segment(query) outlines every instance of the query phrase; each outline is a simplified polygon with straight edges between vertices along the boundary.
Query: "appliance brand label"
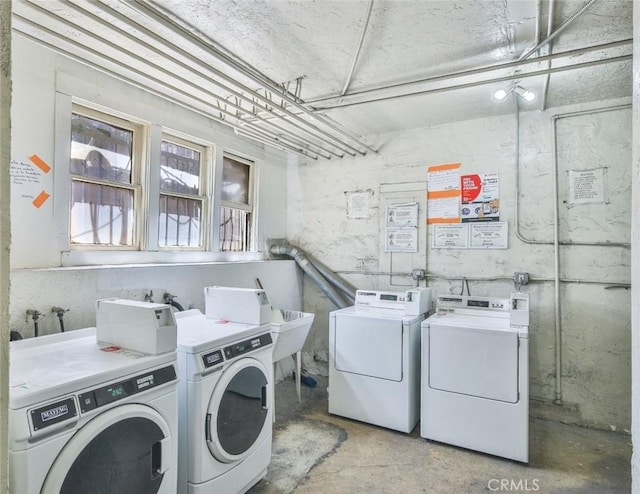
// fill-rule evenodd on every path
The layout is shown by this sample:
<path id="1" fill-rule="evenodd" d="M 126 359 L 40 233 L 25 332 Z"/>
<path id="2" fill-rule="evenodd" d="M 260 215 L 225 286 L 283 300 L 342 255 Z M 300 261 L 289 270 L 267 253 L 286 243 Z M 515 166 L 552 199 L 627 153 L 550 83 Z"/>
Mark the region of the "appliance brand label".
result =
<path id="1" fill-rule="evenodd" d="M 31 421 L 34 432 L 59 423 L 65 422 L 77 416 L 77 410 L 75 401 L 73 397 L 70 397 L 63 400 L 36 409 L 30 410 Z"/>
<path id="2" fill-rule="evenodd" d="M 55 419 L 68 414 L 69 410 L 68 405 L 64 404 L 48 410 L 41 412 L 41 421 L 46 422 Z"/>

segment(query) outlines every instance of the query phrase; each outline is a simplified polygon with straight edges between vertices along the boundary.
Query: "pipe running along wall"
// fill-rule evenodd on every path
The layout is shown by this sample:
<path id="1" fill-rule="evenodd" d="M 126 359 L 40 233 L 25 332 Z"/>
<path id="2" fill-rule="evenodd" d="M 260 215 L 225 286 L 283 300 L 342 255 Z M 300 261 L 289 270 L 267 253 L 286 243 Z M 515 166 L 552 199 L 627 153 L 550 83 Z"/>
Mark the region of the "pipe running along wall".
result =
<path id="1" fill-rule="evenodd" d="M 270 253 L 276 255 L 285 255 L 293 258 L 303 271 L 338 308 L 344 308 L 352 305 L 348 299 L 355 300 L 355 289 L 321 263 L 317 261 L 312 262 L 311 258 L 305 252 L 298 248 L 289 244 L 283 245 L 273 245 L 270 249 Z"/>
<path id="2" fill-rule="evenodd" d="M 560 289 L 561 283 L 566 282 L 560 276 L 560 247 L 565 245 L 572 246 L 590 246 L 630 248 L 630 244 L 622 242 L 570 242 L 561 241 L 559 237 L 559 214 L 558 173 L 557 128 L 557 121 L 564 118 L 576 117 L 626 109 L 630 109 L 632 105 L 617 105 L 589 110 L 557 114 L 552 117 L 552 150 L 551 157 L 552 161 L 553 189 L 553 241 L 537 240 L 525 237 L 520 230 L 519 216 L 520 182 L 520 117 L 518 103 L 515 99 L 516 132 L 515 145 L 515 209 L 514 213 L 515 235 L 522 242 L 532 245 L 552 245 L 554 249 L 554 327 L 555 349 L 555 396 L 554 403 L 559 405 L 563 403 L 562 380 L 562 328 L 561 305 L 561 293 Z M 592 283 L 601 283 L 609 285 L 617 285 L 614 283 L 606 283 L 598 281 L 588 281 Z"/>

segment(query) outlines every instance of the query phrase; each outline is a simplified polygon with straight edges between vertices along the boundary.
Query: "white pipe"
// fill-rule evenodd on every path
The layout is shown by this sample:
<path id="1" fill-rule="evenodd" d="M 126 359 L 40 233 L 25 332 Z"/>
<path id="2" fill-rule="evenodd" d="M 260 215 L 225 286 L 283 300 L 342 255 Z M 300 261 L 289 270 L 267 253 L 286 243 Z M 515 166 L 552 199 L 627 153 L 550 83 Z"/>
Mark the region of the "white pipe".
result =
<path id="1" fill-rule="evenodd" d="M 541 110 L 543 111 L 546 109 L 550 82 L 550 74 L 546 74 L 543 84 L 543 88 L 541 100 Z M 555 0 L 550 0 L 548 10 L 547 37 L 552 33 L 554 16 Z M 554 45 L 550 44 L 548 54 L 551 54 L 553 46 Z M 547 61 L 547 68 L 551 68 L 551 61 Z"/>
<path id="2" fill-rule="evenodd" d="M 369 22 L 373 6 L 374 0 L 370 0 L 366 17 L 357 49 L 355 54 L 351 68 L 345 84 L 341 93 L 341 95 L 345 95 L 351 83 L 354 71 L 358 61 Z"/>
<path id="3" fill-rule="evenodd" d="M 341 108 L 360 105 L 375 102 L 384 101 L 418 95 L 437 93 L 480 86 L 500 82 L 524 79 L 544 75 L 585 68 L 611 63 L 623 62 L 632 59 L 632 54 L 567 65 L 563 66 L 526 72 L 522 72 L 515 74 L 465 83 L 452 84 L 444 87 L 421 90 L 398 94 L 385 96 L 371 97 L 367 99 L 359 101 L 348 101 L 347 98 L 354 98 L 364 93 L 352 93 L 339 99 L 344 101 L 338 102 L 337 100 L 330 103 L 326 101 L 316 101 L 312 104 L 320 110 L 329 110 L 335 108 Z M 420 82 L 429 82 L 439 80 L 450 76 L 439 76 Z M 537 59 L 525 63 L 538 63 Z M 377 89 L 369 91 L 382 91 Z M 407 83 L 413 85 L 418 83 Z"/>
<path id="4" fill-rule="evenodd" d="M 188 70 L 194 70 L 181 60 L 117 27 L 115 24 L 109 23 L 87 11 L 84 7 L 69 2 L 67 6 L 74 9 L 80 13 L 91 16 L 95 21 L 146 48 Z M 212 78 L 206 71 L 210 71 L 220 76 L 219 73 L 186 51 L 173 45 L 174 49 L 186 59 L 190 60 L 201 68 L 196 74 L 216 86 L 250 105 L 255 105 L 255 101 L 248 96 Z M 213 92 L 198 86 L 189 80 L 172 73 L 171 76 L 199 90 L 206 92 L 216 99 L 264 123 L 273 127 L 282 132 L 289 133 L 286 129 L 259 115 Z M 58 13 L 48 11 L 37 5 L 38 8 L 58 17 L 59 21 L 117 50 L 122 50 L 121 46 L 114 43 L 62 17 Z M 340 147 L 315 135 L 306 128 L 295 122 L 287 121 L 287 124 L 307 134 L 313 138 L 318 139 L 333 147 Z M 294 137 L 311 145 L 339 157 L 343 155 L 297 135 Z M 143 63 L 162 71 L 166 69 L 149 60 L 141 57 L 129 50 L 128 55 L 138 59 Z M 137 29 L 144 32 L 158 42 L 163 40 L 155 33 L 140 25 Z M 111 15 L 120 20 L 131 25 L 132 20 L 116 11 L 111 11 Z M 245 86 L 239 86 L 251 94 L 259 94 Z M 234 81 L 225 75 L 225 80 L 230 83 Z M 350 153 L 353 157 L 356 154 Z M 260 127 L 255 127 L 257 131 Z M 306 126 L 310 125 L 305 122 Z"/>
<path id="5" fill-rule="evenodd" d="M 557 58 L 570 57 L 594 51 L 604 50 L 626 45 L 631 44 L 634 39 L 626 39 L 613 42 L 556 53 L 538 57 L 528 60 L 520 60 L 460 71 L 402 83 L 393 84 L 382 87 L 375 88 L 353 92 L 342 97 L 325 97 L 307 101 L 307 103 L 317 107 L 323 107 L 322 104 L 328 104 L 333 108 L 338 99 L 352 98 L 373 95 L 371 101 L 379 101 L 375 97 L 375 93 L 397 89 L 408 88 L 427 83 L 441 82 L 442 81 L 503 70 L 511 68 L 516 68 L 526 65 L 537 64 L 543 61 L 552 60 Z M 501 78 L 496 78 L 491 82 L 498 82 Z M 416 94 L 410 91 L 407 96 Z"/>
<path id="6" fill-rule="evenodd" d="M 259 139 L 268 144 L 274 141 L 274 146 L 283 145 L 283 140 L 288 143 L 288 140 L 266 129 L 257 126 L 251 122 L 243 121 L 245 125 L 233 125 L 224 118 L 215 115 L 222 114 L 235 120 L 237 116 L 233 113 L 220 107 L 214 107 L 213 113 L 201 113 L 235 129 L 247 130 L 247 127 L 252 128 L 258 135 L 263 134 Z M 90 64 L 85 60 L 67 51 L 35 38 L 24 31 L 20 31 L 20 27 L 14 24 L 14 28 L 38 43 L 46 46 L 51 49 L 108 73 L 108 69 L 103 69 L 94 64 Z M 311 149 L 307 150 L 304 145 L 289 143 L 288 150 L 306 157 L 317 159 L 318 154 L 327 159 L 331 157 Z M 125 64 L 121 61 L 112 58 L 87 46 L 82 46 L 83 50 L 116 65 L 134 72 L 139 72 L 136 68 Z M 217 95 L 174 73 L 172 77 L 198 90 L 213 96 L 213 98 L 220 99 Z M 185 92 L 174 86 L 169 86 L 176 92 L 203 105 L 211 107 L 211 103 L 201 99 L 190 93 Z M 158 84 L 168 86 L 167 82 L 147 74 L 145 78 Z M 35 25 L 36 28 L 62 40 L 58 34 L 39 25 Z M 129 55 L 142 63 L 148 63 L 158 68 L 160 67 L 156 65 L 132 53 Z M 34 25 L 32 21 L 14 13 L 14 17 L 30 25 Z M 297 137 L 309 146 L 325 149 L 310 141 Z M 173 98 L 169 97 L 163 93 L 155 92 L 159 96 L 175 102 Z M 249 112 L 233 103 L 229 103 L 231 107 L 236 107 L 244 112 Z M 285 130 L 276 124 L 269 124 L 279 130 Z M 127 79 L 118 74 L 118 78 L 124 80 Z M 104 43 L 114 45 L 107 41 L 101 41 Z M 265 119 L 257 117 L 267 123 Z M 257 140 L 256 136 L 250 136 Z"/>
<path id="7" fill-rule="evenodd" d="M 215 43 L 203 34 L 197 31 L 182 20 L 177 18 L 160 6 L 146 0 L 138 0 L 134 8 L 130 1 L 126 2 L 131 8 L 150 17 L 168 24 L 177 32 L 181 32 L 193 40 L 196 44 L 245 76 L 256 84 L 268 87 L 272 92 L 277 93 L 289 104 L 298 110 L 329 128 L 334 132 L 354 142 L 359 146 L 376 153 L 377 150 L 329 121 L 319 117 L 298 102 L 296 98 L 290 96 L 285 92 L 281 92 L 281 88 L 273 85 L 269 79 L 263 76 L 259 78 L 244 66 L 238 64 L 224 53 L 217 49 Z M 331 140 L 337 138 L 317 127 L 317 131 L 322 133 Z M 367 154 L 356 147 L 342 143 L 361 155 Z M 299 118 L 294 114 L 282 109 L 293 118 Z M 257 92 L 256 97 L 263 99 Z M 140 10 L 140 6 L 144 11 Z"/>
<path id="8" fill-rule="evenodd" d="M 515 209 L 514 214 L 515 234 L 518 239 L 524 243 L 535 245 L 553 245 L 554 241 L 544 241 L 526 238 L 520 229 L 519 215 L 520 179 L 520 136 L 520 121 L 518 109 L 516 107 L 516 124 L 515 157 Z M 616 105 L 612 106 L 554 115 L 554 119 L 595 114 L 604 112 L 615 111 L 626 109 L 631 109 L 632 105 Z M 621 242 L 585 242 L 559 241 L 560 245 L 569 246 L 584 246 L 615 247 L 630 248 L 632 244 Z M 555 138 L 555 122 L 552 130 Z M 556 159 L 555 154 L 552 159 Z"/>
<path id="9" fill-rule="evenodd" d="M 116 72 L 90 62 L 85 59 L 58 46 L 48 43 L 40 38 L 37 38 L 19 29 L 14 21 L 13 28 L 26 38 L 64 56 L 81 63 L 121 81 L 145 91 L 158 97 L 171 102 L 181 107 L 210 119 L 238 131 L 247 132 L 245 127 L 235 125 L 226 119 L 220 118 L 217 114 L 222 111 L 218 108 L 214 108 L 210 113 L 204 110 L 186 102 L 170 96 L 166 94 L 152 89 L 148 86 Z M 282 146 L 282 143 L 275 144 L 273 140 L 268 137 L 260 138 L 256 136 L 246 136 L 249 138 L 263 142 L 276 147 Z M 317 159 L 317 156 L 313 156 L 303 150 L 290 149 L 291 152 L 295 153 L 307 158 Z M 209 104 L 192 96 L 181 93 L 204 105 Z M 14 13 L 13 18 L 29 23 L 29 21 Z M 155 82 L 161 83 L 162 81 L 155 80 Z M 221 112 L 231 115 L 229 112 Z M 261 129 L 260 132 L 268 132 Z M 86 46 L 84 49 L 90 51 Z M 99 55 L 104 58 L 104 55 L 98 54 Z"/>
<path id="10" fill-rule="evenodd" d="M 552 156 L 553 191 L 553 198 L 554 240 L 553 239 L 554 251 L 554 298 L 555 302 L 554 307 L 555 337 L 555 358 L 556 362 L 555 369 L 555 404 L 562 404 L 562 351 L 561 328 L 561 317 L 560 272 L 560 255 L 559 232 L 559 215 L 558 182 L 557 177 L 558 173 L 557 158 L 557 136 L 555 129 L 556 116 L 553 116 L 553 123 Z"/>
<path id="11" fill-rule="evenodd" d="M 594 4 L 598 0 L 588 0 L 590 1 L 573 14 L 555 30 L 552 34 L 548 36 L 542 41 L 537 45 L 525 53 L 521 55 L 520 59 L 526 59 L 542 47 L 549 43 L 565 30 L 565 29 L 583 13 Z"/>

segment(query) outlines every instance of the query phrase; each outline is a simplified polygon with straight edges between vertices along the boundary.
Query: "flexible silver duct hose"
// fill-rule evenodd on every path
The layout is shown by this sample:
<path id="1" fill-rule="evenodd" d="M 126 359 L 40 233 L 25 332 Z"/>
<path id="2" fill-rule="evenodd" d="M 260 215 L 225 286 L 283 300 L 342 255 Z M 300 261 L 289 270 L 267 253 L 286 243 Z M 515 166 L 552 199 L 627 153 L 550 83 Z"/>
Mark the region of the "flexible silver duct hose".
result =
<path id="1" fill-rule="evenodd" d="M 293 258 L 300 267 L 332 302 L 339 308 L 344 308 L 352 305 L 343 299 L 341 294 L 337 292 L 329 282 L 311 262 L 303 251 L 294 246 L 288 245 L 273 245 L 270 249 L 271 253 L 277 255 L 285 255 Z"/>
<path id="2" fill-rule="evenodd" d="M 355 301 L 356 289 L 355 287 L 332 271 L 323 263 L 310 255 L 307 255 L 309 261 L 333 286 L 341 291 L 342 295 L 346 295 L 351 301 Z"/>

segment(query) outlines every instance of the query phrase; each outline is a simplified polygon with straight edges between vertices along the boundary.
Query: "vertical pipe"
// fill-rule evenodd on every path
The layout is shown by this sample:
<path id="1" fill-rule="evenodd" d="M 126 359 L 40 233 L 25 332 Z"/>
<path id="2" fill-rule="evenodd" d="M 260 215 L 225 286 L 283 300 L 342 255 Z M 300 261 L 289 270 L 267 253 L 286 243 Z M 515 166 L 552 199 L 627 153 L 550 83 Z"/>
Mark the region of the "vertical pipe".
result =
<path id="1" fill-rule="evenodd" d="M 560 286 L 560 271 L 559 216 L 558 179 L 557 146 L 557 139 L 556 124 L 559 117 L 557 115 L 553 117 L 552 132 L 553 136 L 552 141 L 552 163 L 553 185 L 553 205 L 554 227 L 554 238 L 553 242 L 554 248 L 554 295 L 555 299 L 554 308 L 555 334 L 556 365 L 555 388 L 555 396 L 554 403 L 559 405 L 562 404 L 562 382 L 561 378 L 562 370 L 562 352 L 561 329 Z"/>

